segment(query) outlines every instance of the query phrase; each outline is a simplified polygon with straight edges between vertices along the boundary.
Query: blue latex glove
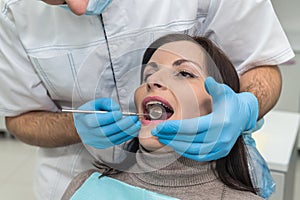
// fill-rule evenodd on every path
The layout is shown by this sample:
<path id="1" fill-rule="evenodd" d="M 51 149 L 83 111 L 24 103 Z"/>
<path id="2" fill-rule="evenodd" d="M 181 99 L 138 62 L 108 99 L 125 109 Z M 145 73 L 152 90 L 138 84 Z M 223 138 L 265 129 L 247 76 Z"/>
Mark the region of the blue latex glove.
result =
<path id="1" fill-rule="evenodd" d="M 78 133 L 83 143 L 91 146 L 98 149 L 102 149 L 117 145 L 127 141 L 131 139 L 137 135 L 139 131 L 141 124 L 137 116 L 131 116 L 123 117 L 122 113 L 119 106 L 116 102 L 109 98 L 101 98 L 94 100 L 90 101 L 78 108 L 80 110 L 97 110 L 110 111 L 102 114 L 88 114 L 78 113 L 74 114 L 74 123 Z"/>
<path id="2" fill-rule="evenodd" d="M 162 143 L 173 148 L 178 153 L 188 158 L 198 161 L 209 161 L 218 159 L 227 155 L 230 151 L 238 138 L 242 132 L 254 128 L 258 117 L 258 102 L 256 97 L 252 94 L 247 92 L 239 93 L 235 93 L 231 88 L 224 84 L 218 84 L 213 78 L 209 77 L 205 80 L 205 87 L 207 91 L 212 97 L 212 113 L 196 118 L 180 120 L 175 120 L 165 121 L 152 130 L 152 134 L 158 137 L 158 140 Z"/>
<path id="3" fill-rule="evenodd" d="M 253 187 L 258 189 L 258 195 L 265 199 L 267 199 L 275 192 L 276 186 L 266 162 L 256 147 L 256 144 L 254 139 L 253 139 L 251 134 L 243 134 L 244 141 L 247 146 L 248 158 L 248 166 Z"/>
<path id="4" fill-rule="evenodd" d="M 89 0 L 86 10 L 85 15 L 100 15 L 104 10 L 112 1 L 113 0 Z M 70 10 L 67 4 L 63 4 L 65 5 L 61 5 L 59 6 L 65 9 Z"/>
<path id="5" fill-rule="evenodd" d="M 247 158 L 248 162 L 248 166 L 250 174 L 251 181 L 253 185 L 253 187 L 257 189 L 258 190 L 257 194 L 263 198 L 265 199 L 269 199 L 271 195 L 275 192 L 276 186 L 266 162 L 256 147 L 256 143 L 254 139 L 252 137 L 252 133 L 258 130 L 262 127 L 264 123 L 264 119 L 262 117 L 257 123 L 254 129 L 253 129 L 249 131 L 243 132 L 243 138 L 247 148 L 248 157 Z"/>

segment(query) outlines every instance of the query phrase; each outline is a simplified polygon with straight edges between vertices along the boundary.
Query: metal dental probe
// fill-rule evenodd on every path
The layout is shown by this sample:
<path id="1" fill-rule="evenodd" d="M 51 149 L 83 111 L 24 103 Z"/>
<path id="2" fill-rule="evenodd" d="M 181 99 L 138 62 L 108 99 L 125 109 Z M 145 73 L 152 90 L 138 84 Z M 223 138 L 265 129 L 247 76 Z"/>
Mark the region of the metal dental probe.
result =
<path id="1" fill-rule="evenodd" d="M 110 111 L 106 111 L 92 110 L 85 110 L 69 109 L 63 109 L 60 111 L 67 113 L 78 113 L 93 114 L 101 114 L 109 112 Z M 122 112 L 123 115 L 128 116 L 134 116 L 132 115 L 141 116 L 147 116 L 150 114 L 146 114 L 131 112 Z"/>
<path id="2" fill-rule="evenodd" d="M 128 116 L 134 116 L 132 115 L 141 116 L 149 116 L 151 119 L 156 120 L 161 118 L 164 112 L 162 108 L 159 106 L 155 106 L 151 108 L 149 114 L 145 114 L 132 112 L 122 112 L 123 115 Z M 60 111 L 68 113 L 78 113 L 93 114 L 99 113 L 101 114 L 109 112 L 107 111 L 91 110 L 87 110 L 69 109 L 63 109 Z"/>

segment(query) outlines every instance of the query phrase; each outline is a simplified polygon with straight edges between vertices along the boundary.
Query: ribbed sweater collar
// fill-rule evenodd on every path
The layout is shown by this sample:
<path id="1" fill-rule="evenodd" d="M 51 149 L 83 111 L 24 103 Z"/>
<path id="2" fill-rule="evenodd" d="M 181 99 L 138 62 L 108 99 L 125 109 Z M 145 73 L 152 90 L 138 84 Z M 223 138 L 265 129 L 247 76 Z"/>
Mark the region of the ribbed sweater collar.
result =
<path id="1" fill-rule="evenodd" d="M 171 186 L 175 187 L 196 185 L 211 182 L 217 179 L 217 178 L 213 171 L 212 167 L 212 163 L 206 162 L 199 162 L 180 156 L 176 153 L 167 153 L 159 154 L 151 153 L 146 151 L 142 148 L 141 147 L 136 157 L 137 160 L 136 171 L 144 173 L 135 173 L 132 175 L 141 180 L 149 184 L 161 186 Z"/>

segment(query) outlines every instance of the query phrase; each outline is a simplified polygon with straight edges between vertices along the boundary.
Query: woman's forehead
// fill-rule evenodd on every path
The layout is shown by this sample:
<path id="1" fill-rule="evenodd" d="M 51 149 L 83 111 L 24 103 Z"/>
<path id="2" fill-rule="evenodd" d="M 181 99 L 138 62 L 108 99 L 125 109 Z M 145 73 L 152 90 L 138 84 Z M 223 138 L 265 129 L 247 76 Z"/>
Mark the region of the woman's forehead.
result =
<path id="1" fill-rule="evenodd" d="M 159 49 L 155 52 L 150 60 L 157 60 L 158 62 L 163 60 L 167 58 L 163 56 L 160 54 L 169 55 L 169 57 L 173 57 L 174 59 L 178 58 L 183 59 L 190 60 L 200 65 L 202 65 L 204 61 L 205 57 L 205 53 L 203 48 L 198 44 L 190 41 L 174 41 L 176 42 L 172 42 L 165 44 L 158 48 Z"/>

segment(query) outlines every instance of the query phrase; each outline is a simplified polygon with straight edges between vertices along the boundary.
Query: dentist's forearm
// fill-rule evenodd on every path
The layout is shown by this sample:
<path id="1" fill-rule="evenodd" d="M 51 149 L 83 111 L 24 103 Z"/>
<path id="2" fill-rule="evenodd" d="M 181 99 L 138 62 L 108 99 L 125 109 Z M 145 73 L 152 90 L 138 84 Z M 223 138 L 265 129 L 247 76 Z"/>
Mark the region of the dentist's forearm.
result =
<path id="1" fill-rule="evenodd" d="M 245 92 L 244 91 L 253 93 L 257 97 L 259 104 L 259 119 L 261 118 L 274 107 L 280 96 L 282 84 L 282 80 L 280 71 L 277 66 L 259 66 L 244 73 L 240 78 L 241 92 Z"/>
<path id="2" fill-rule="evenodd" d="M 18 139 L 25 143 L 36 146 L 45 147 L 59 147 L 73 144 L 77 143 L 81 141 L 78 135 L 74 126 L 72 114 L 45 112 L 37 111 L 35 112 L 30 112 L 14 117 L 6 117 L 6 126 L 8 131 L 12 134 Z"/>

